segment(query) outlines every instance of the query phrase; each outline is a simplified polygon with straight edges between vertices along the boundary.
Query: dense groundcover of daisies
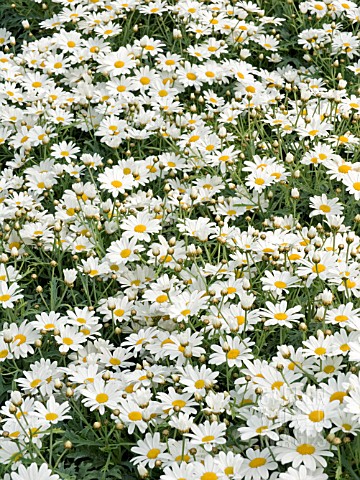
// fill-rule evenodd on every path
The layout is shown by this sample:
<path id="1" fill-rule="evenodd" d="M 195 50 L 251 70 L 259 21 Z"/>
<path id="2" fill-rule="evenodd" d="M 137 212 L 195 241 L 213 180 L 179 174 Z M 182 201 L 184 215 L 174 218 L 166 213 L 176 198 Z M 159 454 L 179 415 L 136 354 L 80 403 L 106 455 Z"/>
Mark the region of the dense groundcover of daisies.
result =
<path id="1" fill-rule="evenodd" d="M 1 2 L 0 55 L 0 366 L 1 370 L 0 475 L 6 480 L 106 480 L 144 478 L 152 480 L 343 480 L 360 478 L 360 122 L 360 7 L 352 1 L 127 0 L 14 0 Z"/>

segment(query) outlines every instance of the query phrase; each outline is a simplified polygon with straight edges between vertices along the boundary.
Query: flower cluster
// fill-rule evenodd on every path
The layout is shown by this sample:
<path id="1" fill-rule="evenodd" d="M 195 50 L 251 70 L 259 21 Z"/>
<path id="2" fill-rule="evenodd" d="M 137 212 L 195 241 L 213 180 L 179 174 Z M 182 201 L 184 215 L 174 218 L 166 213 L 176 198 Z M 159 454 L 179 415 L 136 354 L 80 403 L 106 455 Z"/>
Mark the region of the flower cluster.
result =
<path id="1" fill-rule="evenodd" d="M 7 28 L 0 29 L 0 156 L 3 167 L 0 173 L 0 356 L 4 401 L 1 414 L 0 472 L 5 480 L 49 480 L 147 478 L 165 480 L 327 480 L 359 471 L 360 391 L 360 216 L 357 209 L 360 198 L 360 91 L 357 87 L 360 73 L 360 8 L 352 1 L 261 2 L 217 0 L 128 0 L 57 0 L 39 5 L 37 0 L 27 0 L 39 17 L 38 22 L 24 21 L 19 42 Z"/>

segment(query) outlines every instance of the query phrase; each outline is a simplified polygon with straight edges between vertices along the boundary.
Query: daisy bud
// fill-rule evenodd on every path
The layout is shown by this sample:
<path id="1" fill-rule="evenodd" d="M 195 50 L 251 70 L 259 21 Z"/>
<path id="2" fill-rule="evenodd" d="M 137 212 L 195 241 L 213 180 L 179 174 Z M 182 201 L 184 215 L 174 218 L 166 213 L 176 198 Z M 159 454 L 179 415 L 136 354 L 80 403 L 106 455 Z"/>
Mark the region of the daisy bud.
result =
<path id="1" fill-rule="evenodd" d="M 12 402 L 9 407 L 9 412 L 12 414 L 16 414 L 17 410 L 17 408 Z"/>
<path id="2" fill-rule="evenodd" d="M 222 126 L 222 127 L 219 128 L 218 136 L 221 138 L 226 138 L 227 134 L 226 128 Z"/>
<path id="3" fill-rule="evenodd" d="M 241 305 L 244 310 L 249 310 L 251 309 L 256 298 L 253 294 L 243 294 L 241 298 Z"/>
<path id="4" fill-rule="evenodd" d="M 124 424 L 121 422 L 117 422 L 116 425 L 116 429 L 121 431 L 122 430 L 124 429 Z"/>
<path id="5" fill-rule="evenodd" d="M 351 231 L 352 232 L 349 232 L 346 238 L 346 242 L 349 244 L 353 243 L 355 239 L 355 233 Z"/>
<path id="6" fill-rule="evenodd" d="M 177 238 L 173 237 L 169 239 L 168 243 L 170 247 L 174 247 L 176 244 L 176 239 Z"/>
<path id="7" fill-rule="evenodd" d="M 192 200 L 196 200 L 198 197 L 198 192 L 196 188 L 192 187 L 190 195 L 190 197 Z"/>
<path id="8" fill-rule="evenodd" d="M 333 295 L 331 291 L 329 290 L 324 290 L 321 295 L 321 299 L 324 306 L 328 306 L 332 304 L 333 299 Z"/>
<path id="9" fill-rule="evenodd" d="M 279 351 L 283 358 L 285 359 L 289 359 L 291 355 L 289 348 L 285 345 L 281 345 L 279 348 Z"/>
<path id="10" fill-rule="evenodd" d="M 304 332 L 308 330 L 308 329 L 307 325 L 303 322 L 302 321 L 299 325 L 299 329 L 300 331 L 304 331 Z"/>
<path id="11" fill-rule="evenodd" d="M 12 342 L 13 341 L 13 337 L 10 333 L 10 331 L 4 331 L 3 334 L 3 338 L 4 342 L 8 344 Z"/>
<path id="12" fill-rule="evenodd" d="M 96 422 L 93 423 L 93 428 L 96 429 L 100 429 L 102 426 L 101 422 L 96 421 Z"/>
<path id="13" fill-rule="evenodd" d="M 185 358 L 191 358 L 192 356 L 192 352 L 191 347 L 187 346 L 184 351 L 183 354 Z"/>
<path id="14" fill-rule="evenodd" d="M 300 198 L 300 194 L 298 189 L 297 188 L 293 188 L 291 191 L 291 197 L 295 199 L 296 199 Z"/>
<path id="15" fill-rule="evenodd" d="M 0 258 L 0 262 L 3 263 L 7 263 L 9 259 L 9 257 L 4 253 L 2 254 L 1 254 Z"/>
<path id="16" fill-rule="evenodd" d="M 58 379 L 56 379 L 54 383 L 54 387 L 59 390 L 63 387 L 63 383 Z"/>
<path id="17" fill-rule="evenodd" d="M 182 38 L 182 34 L 180 30 L 178 29 L 173 29 L 173 35 L 174 39 L 180 39 Z"/>
<path id="18" fill-rule="evenodd" d="M 222 348 L 223 351 L 226 352 L 230 351 L 230 347 L 228 343 L 229 342 L 224 342 Z"/>
<path id="19" fill-rule="evenodd" d="M 137 466 L 138 474 L 140 477 L 141 478 L 147 478 L 149 476 L 149 472 L 148 471 L 144 466 L 140 465 Z"/>
<path id="20" fill-rule="evenodd" d="M 84 194 L 84 188 L 82 184 L 83 183 L 77 184 L 76 183 L 72 185 L 72 188 L 76 194 L 81 196 L 82 195 Z"/>
<path id="21" fill-rule="evenodd" d="M 251 285 L 249 280 L 246 278 L 243 279 L 243 284 L 242 286 L 245 291 L 247 291 L 251 289 Z"/>
<path id="22" fill-rule="evenodd" d="M 40 339 L 36 339 L 34 343 L 35 347 L 37 348 L 41 348 L 42 344 L 42 341 Z"/>
<path id="23" fill-rule="evenodd" d="M 294 170 L 293 177 L 296 178 L 300 178 L 301 174 L 300 170 L 296 170 L 295 172 Z"/>
<path id="24" fill-rule="evenodd" d="M 72 390 L 69 386 L 66 390 L 66 397 L 71 398 L 74 394 L 73 388 Z"/>
<path id="25" fill-rule="evenodd" d="M 321 261 L 321 257 L 320 256 L 316 251 L 313 255 L 312 259 L 313 263 L 317 264 Z"/>
<path id="26" fill-rule="evenodd" d="M 21 395 L 21 393 L 17 391 L 13 391 L 10 398 L 12 403 L 16 406 L 21 406 L 23 402 Z"/>
<path id="27" fill-rule="evenodd" d="M 338 88 L 341 90 L 345 89 L 347 84 L 347 81 L 346 81 L 342 79 L 340 80 L 339 81 Z"/>
<path id="28" fill-rule="evenodd" d="M 220 319 L 216 318 L 214 318 L 211 323 L 212 323 L 213 328 L 216 329 L 220 329 L 222 325 L 222 323 Z"/>
<path id="29" fill-rule="evenodd" d="M 263 393 L 263 389 L 261 387 L 257 387 L 255 390 L 255 394 L 257 395 L 261 395 Z"/>
<path id="30" fill-rule="evenodd" d="M 116 303 L 114 298 L 109 298 L 107 302 L 107 307 L 110 311 L 115 310 L 116 306 Z"/>
<path id="31" fill-rule="evenodd" d="M 70 450 L 73 446 L 72 442 L 68 440 L 64 442 L 64 448 L 68 450 Z"/>
<path id="32" fill-rule="evenodd" d="M 156 460 L 155 464 L 155 468 L 156 466 L 157 468 L 161 467 L 162 463 L 162 461 L 160 460 Z"/>
<path id="33" fill-rule="evenodd" d="M 76 269 L 63 269 L 64 280 L 65 284 L 69 286 L 74 284 L 75 281 L 78 273 Z"/>
<path id="34" fill-rule="evenodd" d="M 24 19 L 26 20 L 24 20 L 21 22 L 24 29 L 27 30 L 30 28 L 30 24 L 29 24 L 28 20 Z"/>

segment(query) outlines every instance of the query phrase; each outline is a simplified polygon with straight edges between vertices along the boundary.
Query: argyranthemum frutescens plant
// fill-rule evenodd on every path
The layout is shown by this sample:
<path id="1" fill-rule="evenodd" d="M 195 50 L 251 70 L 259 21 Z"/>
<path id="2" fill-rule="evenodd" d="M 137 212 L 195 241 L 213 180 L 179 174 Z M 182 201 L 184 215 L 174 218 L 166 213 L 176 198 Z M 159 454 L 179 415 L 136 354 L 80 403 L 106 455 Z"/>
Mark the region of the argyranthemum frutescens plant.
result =
<path id="1" fill-rule="evenodd" d="M 129 479 L 137 477 L 166 480 L 315 480 L 359 478 L 360 382 L 360 324 L 359 217 L 360 183 L 359 138 L 360 9 L 354 2 L 328 1 L 290 2 L 166 1 L 63 1 L 40 4 L 26 0 L 5 5 L 7 27 L 0 30 L 1 173 L 0 184 L 1 265 L 0 270 L 2 407 L 1 412 L 0 473 L 7 480 Z"/>

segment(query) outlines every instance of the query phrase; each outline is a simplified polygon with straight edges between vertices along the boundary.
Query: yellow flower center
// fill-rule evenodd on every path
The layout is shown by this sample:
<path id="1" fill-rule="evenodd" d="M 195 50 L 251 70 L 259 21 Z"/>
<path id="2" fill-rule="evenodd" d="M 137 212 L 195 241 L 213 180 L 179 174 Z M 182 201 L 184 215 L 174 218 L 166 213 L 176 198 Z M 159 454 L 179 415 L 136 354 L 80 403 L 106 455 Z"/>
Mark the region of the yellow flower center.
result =
<path id="1" fill-rule="evenodd" d="M 121 185 L 123 185 L 121 181 L 117 180 L 115 180 L 111 182 L 111 185 L 116 188 L 119 188 L 123 186 Z"/>
<path id="2" fill-rule="evenodd" d="M 105 403 L 107 402 L 109 398 L 107 394 L 103 393 L 99 393 L 101 394 L 97 394 L 96 399 L 97 402 L 101 404 Z"/>
<path id="3" fill-rule="evenodd" d="M 230 349 L 232 350 L 228 351 L 227 355 L 227 359 L 235 359 L 239 356 L 240 352 L 238 349 Z"/>
<path id="4" fill-rule="evenodd" d="M 334 392 L 330 397 L 330 402 L 336 401 L 337 400 L 341 403 L 343 403 L 344 397 L 347 396 L 347 393 L 343 391 L 336 391 L 338 392 Z"/>
<path id="5" fill-rule="evenodd" d="M 18 346 L 21 345 L 26 342 L 26 336 L 22 334 L 18 334 L 14 337 L 13 342 L 16 342 L 17 340 L 17 344 Z"/>
<path id="6" fill-rule="evenodd" d="M 262 457 L 257 457 L 259 458 L 255 458 L 249 462 L 249 467 L 252 468 L 258 468 L 266 464 L 266 459 Z"/>
<path id="7" fill-rule="evenodd" d="M 160 450 L 156 448 L 154 448 L 148 451 L 147 456 L 149 459 L 153 459 L 157 458 L 160 453 Z"/>
<path id="8" fill-rule="evenodd" d="M 144 233 L 146 231 L 147 227 L 145 225 L 141 224 L 135 226 L 134 231 L 138 233 Z"/>
<path id="9" fill-rule="evenodd" d="M 216 473 L 212 472 L 205 472 L 200 478 L 200 480 L 216 480 L 218 479 L 218 475 Z"/>
<path id="10" fill-rule="evenodd" d="M 46 420 L 50 421 L 54 421 L 55 420 L 59 417 L 58 414 L 49 412 L 45 416 Z"/>
<path id="11" fill-rule="evenodd" d="M 111 365 L 116 366 L 120 365 L 121 363 L 121 362 L 118 358 L 114 358 L 114 357 L 110 359 L 109 362 Z"/>
<path id="12" fill-rule="evenodd" d="M 202 379 L 197 380 L 194 384 L 195 388 L 200 389 L 204 388 L 205 384 L 205 381 Z"/>
<path id="13" fill-rule="evenodd" d="M 138 421 L 142 420 L 142 416 L 141 412 L 137 411 L 133 411 L 128 414 L 128 416 L 129 420 L 134 421 Z"/>
<path id="14" fill-rule="evenodd" d="M 299 445 L 296 450 L 296 451 L 302 455 L 312 455 L 315 451 L 316 450 L 314 446 L 313 445 L 304 443 L 304 444 Z"/>
<path id="15" fill-rule="evenodd" d="M 321 422 L 325 417 L 324 411 L 320 410 L 315 410 L 311 412 L 308 415 L 309 420 L 315 423 Z"/>
<path id="16" fill-rule="evenodd" d="M 284 382 L 282 381 L 276 381 L 272 384 L 271 389 L 273 390 L 278 389 L 276 390 L 280 390 L 280 389 L 284 384 Z"/>
<path id="17" fill-rule="evenodd" d="M 264 431 L 265 431 L 269 428 L 266 426 L 260 426 L 262 427 L 258 427 L 256 430 L 257 433 L 260 434 Z"/>
<path id="18" fill-rule="evenodd" d="M 345 174 L 349 172 L 352 168 L 351 166 L 347 165 L 342 165 L 338 167 L 338 171 L 341 173 Z"/>
<path id="19" fill-rule="evenodd" d="M 320 264 L 317 264 L 313 265 L 312 270 L 315 273 L 321 273 L 325 271 L 326 269 L 326 267 L 322 264 L 318 263 Z"/>
<path id="20" fill-rule="evenodd" d="M 231 466 L 229 466 L 225 468 L 224 471 L 225 475 L 230 476 L 231 474 L 232 476 L 234 472 L 234 468 Z"/>
<path id="21" fill-rule="evenodd" d="M 313 130 L 311 130 L 308 132 L 310 136 L 314 136 L 320 131 L 315 129 Z"/>
<path id="22" fill-rule="evenodd" d="M 165 294 L 161 295 L 160 295 L 156 298 L 156 302 L 159 303 L 163 303 L 167 301 L 168 299 L 167 295 Z"/>

